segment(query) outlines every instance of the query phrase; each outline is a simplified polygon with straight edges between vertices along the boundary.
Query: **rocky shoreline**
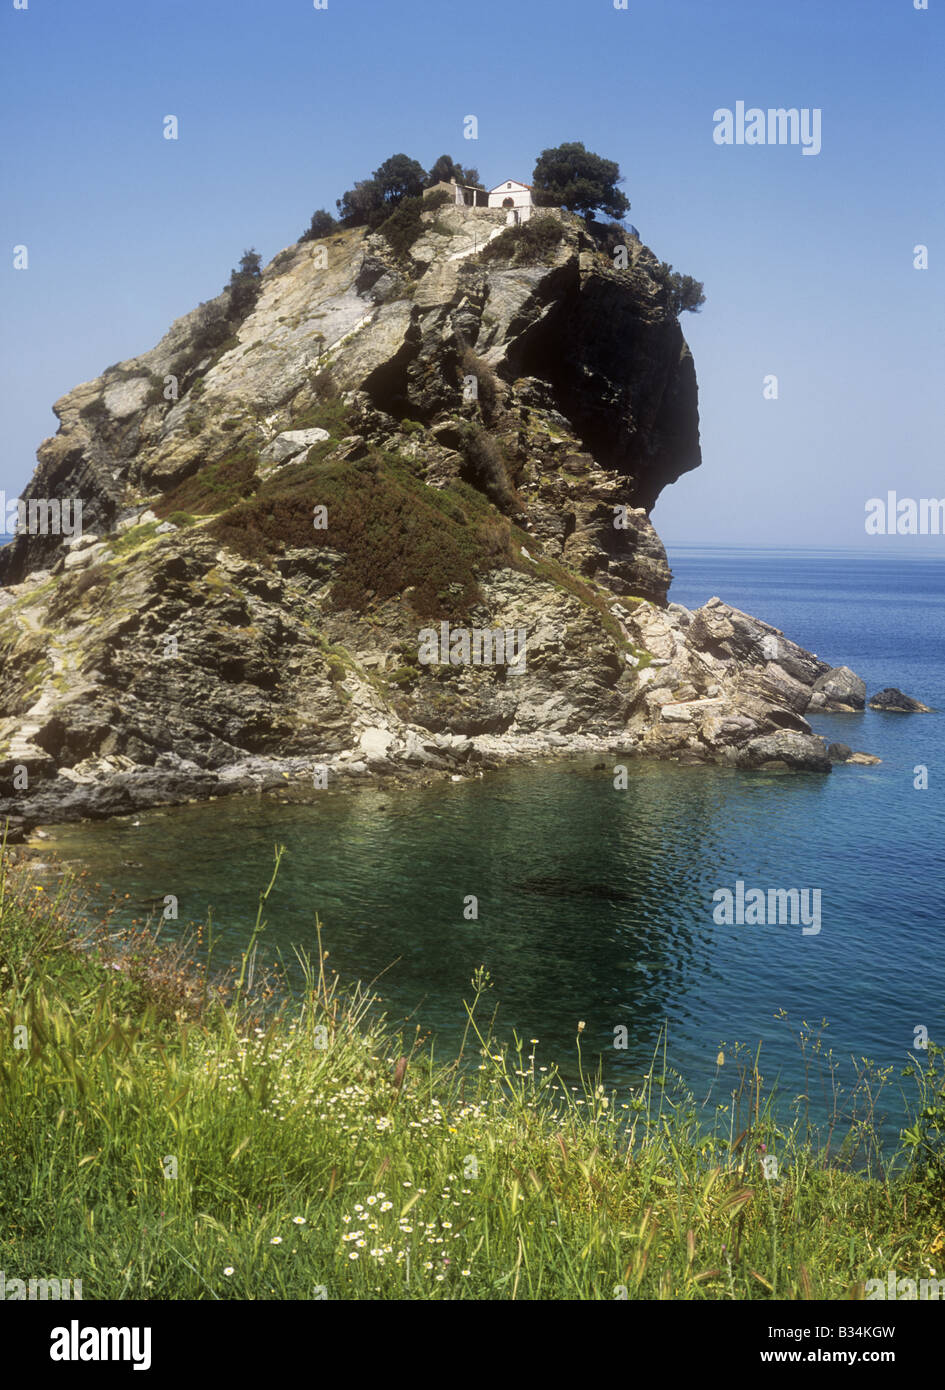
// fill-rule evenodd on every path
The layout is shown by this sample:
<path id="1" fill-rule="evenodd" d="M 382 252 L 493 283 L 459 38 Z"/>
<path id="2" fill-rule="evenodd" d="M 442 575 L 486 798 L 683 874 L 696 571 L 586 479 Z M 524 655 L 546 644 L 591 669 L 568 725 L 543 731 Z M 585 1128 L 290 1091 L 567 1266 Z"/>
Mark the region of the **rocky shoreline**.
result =
<path id="1" fill-rule="evenodd" d="M 94 756 L 41 780 L 34 793 L 0 801 L 10 843 L 21 843 L 38 826 L 132 814 L 155 807 L 195 803 L 232 795 L 288 793 L 303 795 L 335 787 L 390 782 L 397 784 L 474 777 L 503 766 L 591 754 L 611 755 L 616 761 L 640 758 L 773 771 L 828 773 L 835 762 L 874 764 L 880 759 L 813 734 L 805 713 L 860 713 L 866 706 L 866 684 L 847 667 L 835 668 L 784 637 L 780 631 L 713 598 L 700 610 L 642 604 L 623 614 L 629 635 L 656 654 L 636 677 L 630 716 L 624 726 L 590 735 L 574 729 L 465 733 L 438 732 L 394 721 L 356 724 L 353 745 L 316 756 L 246 756 L 211 768 L 169 751 L 158 754 L 153 765 L 143 766 L 120 754 Z M 879 708 L 907 711 L 929 709 L 897 691 L 885 690 Z"/>
<path id="2" fill-rule="evenodd" d="M 253 302 L 239 319 L 225 293 L 176 322 L 156 347 L 73 389 L 54 406 L 62 427 L 42 445 L 26 498 L 59 507 L 81 499 L 84 531 L 20 535 L 0 552 L 0 814 L 14 840 L 38 826 L 279 787 L 349 785 L 367 779 L 466 776 L 511 762 L 587 751 L 824 774 L 843 754 L 812 733 L 807 714 L 864 710 L 867 688 L 850 668 L 833 665 L 715 597 L 693 612 L 669 600 L 672 572 L 648 514 L 662 489 L 701 463 L 695 370 L 659 260 L 633 236 L 562 213 L 520 229 L 504 228 L 504 215 L 451 207 L 425 213 L 409 252 L 360 227 L 285 248 L 261 274 Z M 464 632 L 523 635 L 522 666 L 458 654 L 427 664 L 422 633 L 455 624 Z M 891 713 L 927 709 L 890 688 L 869 703 Z"/>

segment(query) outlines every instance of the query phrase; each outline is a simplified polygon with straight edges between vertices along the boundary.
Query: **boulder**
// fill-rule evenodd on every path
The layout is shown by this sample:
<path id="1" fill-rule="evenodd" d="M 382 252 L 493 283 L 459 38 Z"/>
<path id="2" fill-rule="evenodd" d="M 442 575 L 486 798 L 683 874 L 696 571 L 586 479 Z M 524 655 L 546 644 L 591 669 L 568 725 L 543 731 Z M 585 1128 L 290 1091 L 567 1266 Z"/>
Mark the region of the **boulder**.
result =
<path id="1" fill-rule="evenodd" d="M 872 696 L 869 701 L 869 709 L 887 712 L 932 712 L 931 708 L 917 700 L 905 694 L 896 688 L 884 688 Z"/>
<path id="2" fill-rule="evenodd" d="M 309 428 L 309 429 L 286 431 L 279 434 L 261 451 L 260 457 L 266 462 L 279 464 L 285 462 L 319 442 L 329 439 L 329 432 L 320 428 Z"/>
<path id="3" fill-rule="evenodd" d="M 849 761 L 853 754 L 853 750 L 848 746 L 842 743 L 834 742 L 829 745 L 827 751 L 828 756 L 831 762 L 841 763 Z"/>
<path id="4" fill-rule="evenodd" d="M 830 770 L 831 766 L 825 741 L 817 736 L 791 731 L 775 733 L 750 740 L 744 755 L 744 766 L 763 767 L 780 764 L 794 770 L 826 772 Z"/>
<path id="5" fill-rule="evenodd" d="M 865 682 L 846 666 L 830 669 L 815 680 L 813 684 L 813 691 L 825 695 L 826 709 L 841 712 L 862 710 L 865 706 L 866 692 Z"/>

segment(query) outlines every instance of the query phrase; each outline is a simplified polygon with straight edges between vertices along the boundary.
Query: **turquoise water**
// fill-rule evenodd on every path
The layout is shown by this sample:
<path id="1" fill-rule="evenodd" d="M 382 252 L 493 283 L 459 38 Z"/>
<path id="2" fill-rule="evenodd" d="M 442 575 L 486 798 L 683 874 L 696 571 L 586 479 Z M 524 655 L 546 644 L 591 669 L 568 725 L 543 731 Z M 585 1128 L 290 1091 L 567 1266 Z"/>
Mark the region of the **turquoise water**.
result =
<path id="1" fill-rule="evenodd" d="M 53 840 L 61 855 L 88 864 L 105 889 L 129 894 L 127 916 L 142 916 L 148 900 L 178 895 L 182 925 L 213 911 L 224 951 L 235 957 L 246 940 L 277 840 L 289 849 L 268 913 L 267 949 L 314 948 L 314 918 L 320 915 L 332 965 L 346 979 L 373 979 L 393 1021 L 434 1031 L 444 1057 L 458 1044 L 472 972 L 482 963 L 490 971 L 499 1034 L 538 1038 L 538 1064 L 553 1059 L 574 1079 L 576 1024 L 585 1021 L 583 1058 L 601 1056 L 608 1081 L 620 1087 L 637 1082 L 666 1023 L 669 1058 L 703 1096 L 712 1084 L 720 1044 L 763 1042 L 761 1071 L 792 1094 L 803 1084 L 802 1062 L 791 1030 L 828 1018 L 827 1040 L 850 1081 L 850 1055 L 897 1067 L 908 1059 L 918 1026 L 945 1041 L 945 715 L 865 714 L 813 720 L 817 731 L 883 758 L 877 767 L 839 767 L 829 776 L 789 776 L 630 762 L 627 790 L 613 787 L 612 760 L 564 761 L 423 788 L 321 794 L 311 806 L 240 798 L 117 821 L 60 829 Z M 675 550 L 673 599 L 693 608 L 714 594 L 774 624 L 830 662 L 850 664 L 873 689 L 894 684 L 945 712 L 945 564 L 936 559 L 702 548 Z M 821 932 L 805 936 L 799 926 L 716 926 L 713 892 L 741 879 L 749 886 L 821 889 Z M 733 1082 L 730 1060 L 712 1094 L 719 1101 Z M 478 898 L 478 921 L 463 919 L 467 895 Z M 928 767 L 929 789 L 914 788 L 914 768 Z M 900 1118 L 895 1095 L 886 1093 L 891 1128 Z M 625 1051 L 612 1046 L 619 1027 L 629 1032 Z M 826 1108 L 816 1084 L 811 1097 L 817 1114 Z"/>

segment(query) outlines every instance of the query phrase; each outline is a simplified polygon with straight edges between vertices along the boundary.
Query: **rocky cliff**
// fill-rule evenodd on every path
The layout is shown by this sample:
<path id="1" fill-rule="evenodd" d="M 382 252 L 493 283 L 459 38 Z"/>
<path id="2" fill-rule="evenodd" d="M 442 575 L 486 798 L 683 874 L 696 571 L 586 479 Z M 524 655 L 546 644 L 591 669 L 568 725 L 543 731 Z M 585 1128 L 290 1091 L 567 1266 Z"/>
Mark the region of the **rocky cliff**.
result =
<path id="1" fill-rule="evenodd" d="M 670 568 L 648 515 L 662 488 L 700 463 L 695 367 L 651 252 L 636 240 L 587 230 L 580 219 L 557 213 L 506 231 L 503 213 L 450 207 L 424 213 L 418 238 L 396 252 L 384 235 L 353 229 L 283 250 L 263 272 L 255 305 L 236 322 L 225 294 L 178 320 L 155 348 L 76 388 L 54 405 L 61 429 L 38 449 L 39 464 L 24 499 L 82 499 L 81 535 L 23 534 L 0 552 L 0 812 L 17 827 L 254 787 L 410 769 L 455 770 L 552 749 L 606 748 L 668 756 L 827 770 L 826 751 L 803 718 L 808 707 L 845 707 L 823 684 L 831 669 L 766 626 L 714 600 L 695 615 L 668 602 Z M 442 633 L 521 631 L 527 644 L 523 668 L 474 662 L 460 641 L 452 660 L 425 662 L 422 633 Z"/>

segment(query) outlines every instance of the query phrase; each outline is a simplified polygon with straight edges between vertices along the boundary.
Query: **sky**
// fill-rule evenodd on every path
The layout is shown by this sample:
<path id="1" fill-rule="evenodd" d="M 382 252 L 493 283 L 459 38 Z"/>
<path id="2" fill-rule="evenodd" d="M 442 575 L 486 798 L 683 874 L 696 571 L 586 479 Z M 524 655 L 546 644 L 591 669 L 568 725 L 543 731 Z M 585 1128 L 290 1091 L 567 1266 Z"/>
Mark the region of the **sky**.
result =
<path id="1" fill-rule="evenodd" d="M 942 273 L 945 256 L 945 0 L 781 0 L 595 0 L 326 0 L 117 0 L 0 0 L 0 107 L 5 115 L 0 214 L 0 364 L 4 385 L 0 489 L 16 497 L 34 471 L 36 446 L 58 428 L 50 405 L 73 386 L 154 345 L 177 317 L 220 291 L 244 249 L 255 246 L 267 261 L 301 234 L 311 216 L 397 151 L 429 165 L 443 152 L 478 169 L 485 185 L 530 177 L 540 150 L 572 139 L 619 163 L 634 225 L 657 256 L 705 283 L 706 306 L 681 318 L 699 379 L 703 466 L 663 492 L 652 518 L 666 544 L 945 548 L 945 537 L 877 537 L 864 532 L 868 499 L 945 497 L 942 457 L 945 362 Z M 800 145 L 717 143 L 715 113 L 737 104 L 821 112 L 821 152 L 807 156 Z M 167 115 L 178 117 L 179 139 L 163 138 Z M 28 247 L 28 269 L 14 269 L 16 246 Z M 916 246 L 928 247 L 928 269 L 914 267 Z M 464 139 L 470 114 L 477 118 L 478 138 Z"/>

